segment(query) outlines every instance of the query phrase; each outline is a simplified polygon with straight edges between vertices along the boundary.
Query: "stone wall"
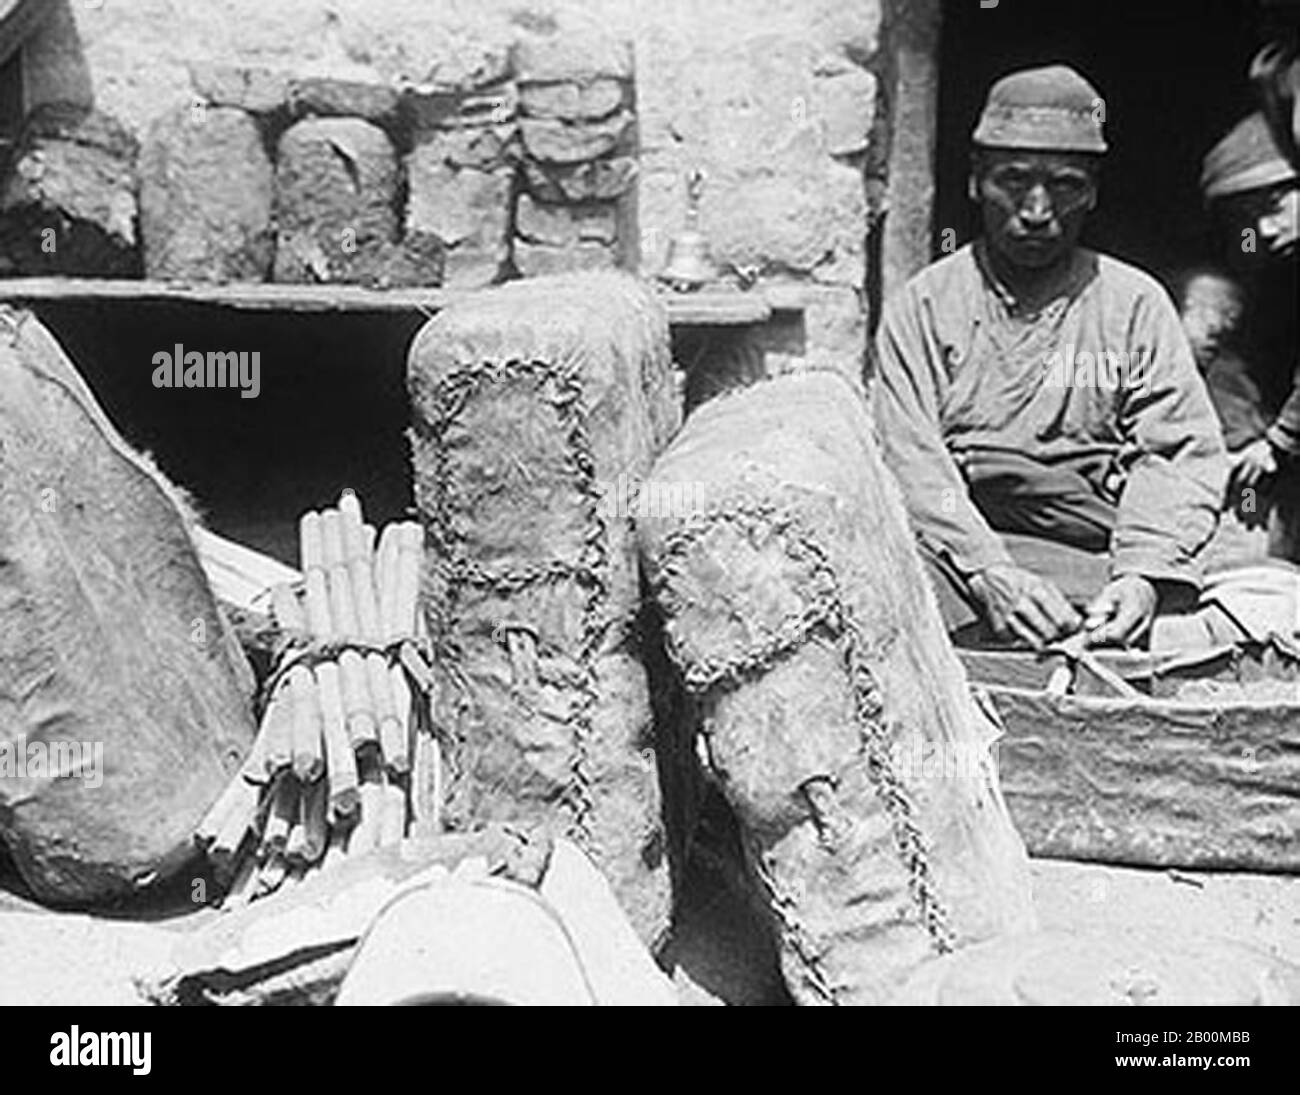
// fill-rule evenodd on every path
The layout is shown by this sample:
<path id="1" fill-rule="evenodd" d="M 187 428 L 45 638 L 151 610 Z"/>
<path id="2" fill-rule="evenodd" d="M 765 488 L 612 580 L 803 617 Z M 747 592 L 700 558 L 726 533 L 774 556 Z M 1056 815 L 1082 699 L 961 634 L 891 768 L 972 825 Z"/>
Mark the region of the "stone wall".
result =
<path id="1" fill-rule="evenodd" d="M 680 228 L 686 206 L 685 177 L 695 167 L 705 174 L 700 220 L 717 262 L 740 284 L 797 288 L 787 299 L 804 303 L 805 361 L 858 373 L 865 333 L 863 294 L 867 273 L 868 208 L 865 169 L 875 129 L 881 10 L 878 0 L 659 0 L 637 31 L 638 102 L 641 126 L 640 222 L 643 270 L 661 270 L 671 235 Z M 769 355 L 769 367 L 778 370 L 791 364 L 784 355 Z"/>
<path id="2" fill-rule="evenodd" d="M 700 221 L 724 277 L 736 287 L 770 289 L 801 319 L 802 352 L 775 354 L 768 365 L 775 372 L 803 361 L 858 371 L 865 332 L 864 289 L 871 279 L 866 242 L 887 150 L 881 88 L 891 70 L 881 46 L 883 0 L 527 0 L 119 0 L 55 0 L 61 10 L 28 49 L 26 103 L 73 98 L 92 102 L 142 140 L 159 114 L 214 96 L 195 74 L 231 66 L 329 77 L 364 70 L 381 83 L 497 90 L 473 134 L 460 125 L 423 124 L 393 137 L 410 189 L 400 235 L 436 238 L 467 285 L 482 280 L 484 268 L 540 274 L 558 266 L 621 263 L 656 274 L 686 214 L 686 176 L 696 168 L 705 174 Z M 505 224 L 498 204 L 507 163 L 519 171 Z M 317 83 L 313 95 L 328 100 L 330 88 Z"/>

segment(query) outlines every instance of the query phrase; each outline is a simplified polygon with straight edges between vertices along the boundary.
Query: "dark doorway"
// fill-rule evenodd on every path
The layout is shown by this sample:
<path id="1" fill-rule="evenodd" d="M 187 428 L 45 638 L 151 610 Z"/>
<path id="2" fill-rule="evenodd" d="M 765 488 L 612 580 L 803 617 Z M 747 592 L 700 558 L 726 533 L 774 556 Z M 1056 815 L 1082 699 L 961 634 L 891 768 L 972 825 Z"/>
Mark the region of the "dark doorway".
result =
<path id="1" fill-rule="evenodd" d="M 408 346 L 425 319 L 418 313 L 335 313 L 243 312 L 208 305 L 141 303 L 46 302 L 33 309 L 57 337 L 120 433 L 129 443 L 150 453 L 162 471 L 194 497 L 201 515 L 212 530 L 294 566 L 298 565 L 297 522 L 302 511 L 334 504 L 343 486 L 357 490 L 370 520 L 382 524 L 410 516 L 412 481 L 405 433 L 409 420 L 404 371 Z M 154 353 L 172 350 L 178 342 L 188 350 L 260 352 L 260 391 L 256 398 L 243 399 L 237 390 L 154 388 Z"/>
<path id="2" fill-rule="evenodd" d="M 977 231 L 976 212 L 967 198 L 969 139 L 989 87 L 999 77 L 1019 68 L 1060 62 L 1073 66 L 1095 85 L 1106 103 L 1106 135 L 1110 148 L 1103 167 L 1100 204 L 1086 227 L 1084 243 L 1158 273 L 1205 257 L 1205 220 L 1198 189 L 1201 158 L 1228 128 L 1256 106 L 1246 74 L 1251 57 L 1285 9 L 1264 0 L 997 0 L 996 7 L 982 8 L 979 0 L 944 0 L 941 45 L 936 167 L 937 177 L 933 254 L 940 254 L 943 228 L 953 227 L 960 245 Z"/>

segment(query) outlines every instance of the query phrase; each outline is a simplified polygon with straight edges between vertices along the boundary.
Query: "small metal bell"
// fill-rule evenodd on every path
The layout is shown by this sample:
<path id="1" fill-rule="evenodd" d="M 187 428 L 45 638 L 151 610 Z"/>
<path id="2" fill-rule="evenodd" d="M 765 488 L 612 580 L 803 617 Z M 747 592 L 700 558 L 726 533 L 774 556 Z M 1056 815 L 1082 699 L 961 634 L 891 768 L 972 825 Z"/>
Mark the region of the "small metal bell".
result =
<path id="1" fill-rule="evenodd" d="M 670 243 L 668 261 L 660 277 L 675 290 L 683 292 L 697 289 L 714 279 L 716 271 L 709 257 L 707 240 L 700 232 L 688 229 L 675 236 Z"/>
<path id="2" fill-rule="evenodd" d="M 678 293 L 696 290 L 717 278 L 717 272 L 709 253 L 708 240 L 698 228 L 699 203 L 703 184 L 703 174 L 696 168 L 688 178 L 688 206 L 686 227 L 671 239 L 666 265 L 659 277 Z"/>

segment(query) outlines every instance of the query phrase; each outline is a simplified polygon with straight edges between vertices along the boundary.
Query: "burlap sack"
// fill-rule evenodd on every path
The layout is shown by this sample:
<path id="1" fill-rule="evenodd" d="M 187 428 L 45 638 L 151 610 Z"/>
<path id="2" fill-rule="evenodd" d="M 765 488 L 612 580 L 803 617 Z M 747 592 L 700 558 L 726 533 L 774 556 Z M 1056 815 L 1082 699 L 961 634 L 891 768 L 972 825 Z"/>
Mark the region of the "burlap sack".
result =
<path id="1" fill-rule="evenodd" d="M 638 517 L 639 536 L 664 621 L 669 652 L 700 710 L 712 773 L 738 817 L 753 875 L 776 922 L 787 984 L 803 1003 L 878 1003 L 927 956 L 1032 924 L 1027 858 L 1002 801 L 988 747 L 996 733 L 976 705 L 943 629 L 912 540 L 896 486 L 881 463 L 859 392 L 837 374 L 812 373 L 771 380 L 715 399 L 696 410 L 650 474 L 662 496 L 693 499 L 693 508 Z"/>
<path id="2" fill-rule="evenodd" d="M 40 898 L 56 903 L 89 904 L 127 896 L 165 877 L 191 856 L 193 829 L 237 768 L 252 739 L 251 676 L 208 588 L 180 511 L 164 480 L 127 448 L 53 338 L 30 313 L 0 310 L 0 833 L 24 878 Z"/>
<path id="3" fill-rule="evenodd" d="M 649 293 L 628 276 L 590 275 L 522 282 L 471 297 L 427 323 L 412 347 L 409 366 L 416 498 L 431 544 L 425 588 L 434 643 L 448 678 L 437 719 L 448 735 L 447 815 L 453 828 L 469 828 L 491 820 L 547 825 L 578 843 L 604 872 L 644 941 L 656 944 L 668 924 L 670 893 L 647 684 L 636 624 L 641 599 L 628 487 L 643 475 L 676 423 L 665 314 Z"/>

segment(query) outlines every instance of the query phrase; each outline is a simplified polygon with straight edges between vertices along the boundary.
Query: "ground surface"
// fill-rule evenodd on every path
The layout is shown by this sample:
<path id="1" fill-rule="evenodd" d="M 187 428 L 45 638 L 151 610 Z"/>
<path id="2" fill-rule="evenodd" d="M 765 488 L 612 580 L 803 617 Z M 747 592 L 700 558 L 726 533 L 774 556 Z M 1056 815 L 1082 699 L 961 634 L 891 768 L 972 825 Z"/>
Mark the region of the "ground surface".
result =
<path id="1" fill-rule="evenodd" d="M 1216 935 L 1252 946 L 1300 967 L 1300 876 L 1153 870 L 1056 860 L 1035 860 L 1032 864 L 1034 899 L 1042 928 L 1072 930 L 1161 926 Z M 683 937 L 672 953 L 679 965 L 676 975 L 684 1003 L 695 1005 L 728 1003 L 744 1005 L 786 1004 L 771 954 L 756 944 L 756 921 L 719 883 L 701 879 L 691 886 L 682 919 Z"/>
<path id="2" fill-rule="evenodd" d="M 1255 947 L 1300 966 L 1300 876 L 1146 870 L 1040 859 L 1033 864 L 1034 899 L 1043 928 L 1130 927 L 1165 924 L 1182 929 L 1212 932 Z"/>
<path id="3" fill-rule="evenodd" d="M 1042 927 L 1070 930 L 1168 925 L 1186 931 L 1204 932 L 1247 944 L 1300 966 L 1300 876 L 1150 870 L 1038 859 L 1032 864 L 1035 902 Z M 691 879 L 682 911 L 680 937 L 668 953 L 684 1004 L 778 1005 L 788 1003 L 770 947 L 765 946 L 761 919 L 739 902 L 717 876 L 700 873 Z M 70 918 L 58 929 L 53 921 L 47 943 L 60 954 L 36 955 L 42 941 L 10 939 L 0 930 L 0 951 L 12 963 L 6 971 L 11 1002 L 68 999 L 67 992 L 111 1003 L 133 996 L 123 979 L 133 960 L 158 957 L 134 952 L 129 939 L 101 954 L 101 947 L 77 947 L 85 930 Z M 40 912 L 39 907 L 0 887 L 0 928 L 6 912 Z M 182 930 L 195 928 L 217 914 L 207 908 L 191 916 L 156 921 L 154 925 Z M 82 956 L 74 965 L 65 961 L 69 946 Z M 142 931 L 139 943 L 148 951 L 151 937 Z"/>

